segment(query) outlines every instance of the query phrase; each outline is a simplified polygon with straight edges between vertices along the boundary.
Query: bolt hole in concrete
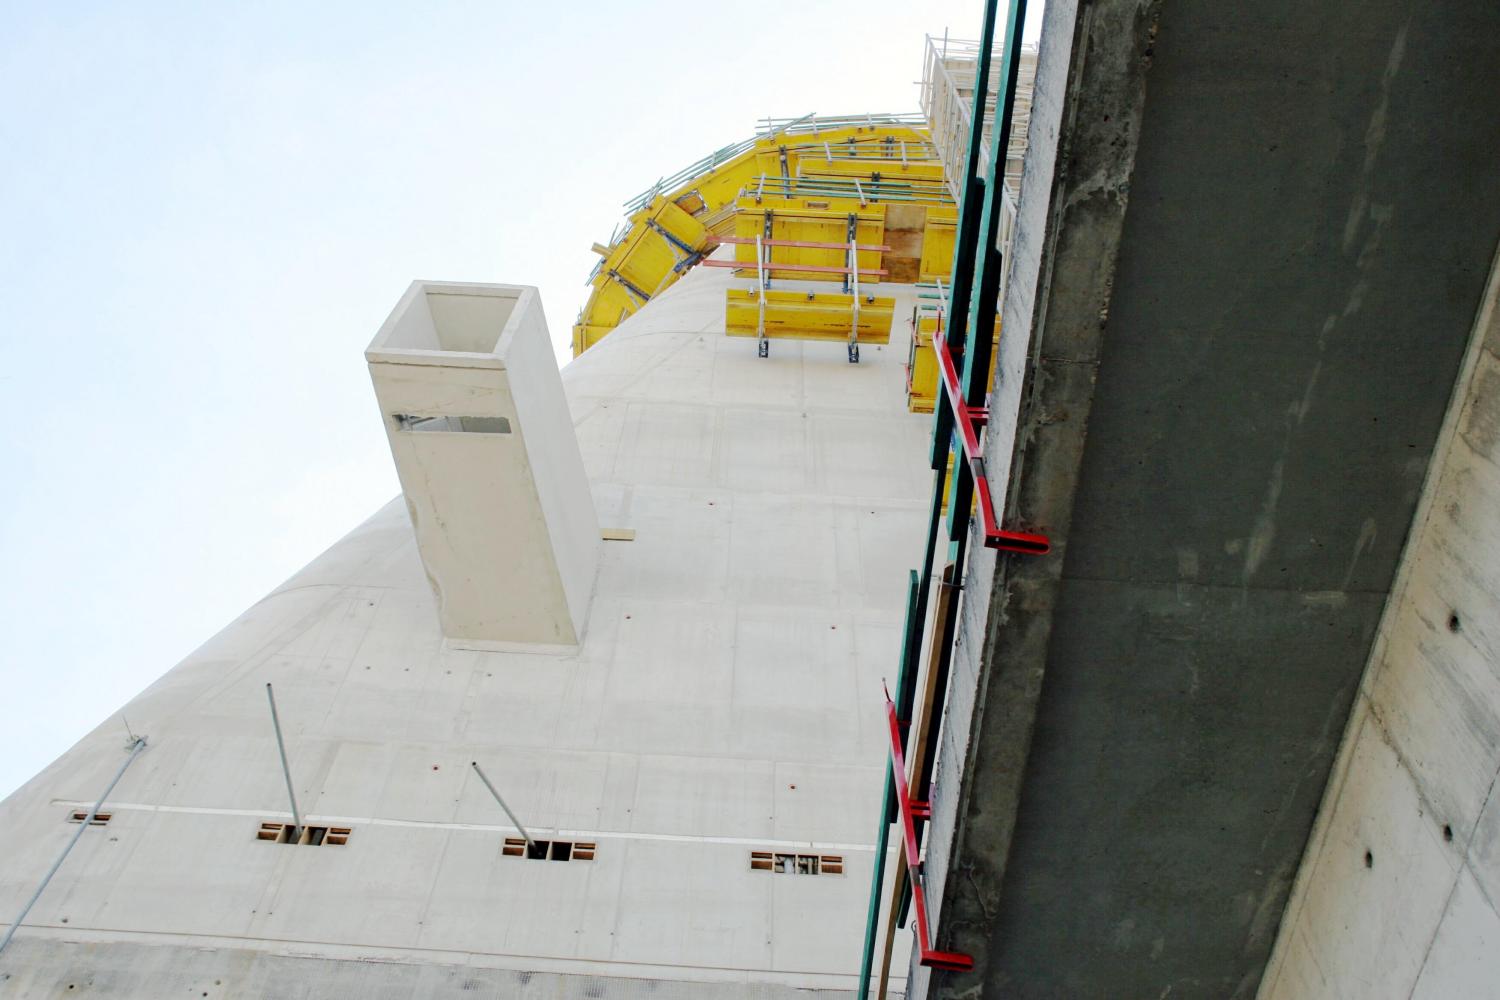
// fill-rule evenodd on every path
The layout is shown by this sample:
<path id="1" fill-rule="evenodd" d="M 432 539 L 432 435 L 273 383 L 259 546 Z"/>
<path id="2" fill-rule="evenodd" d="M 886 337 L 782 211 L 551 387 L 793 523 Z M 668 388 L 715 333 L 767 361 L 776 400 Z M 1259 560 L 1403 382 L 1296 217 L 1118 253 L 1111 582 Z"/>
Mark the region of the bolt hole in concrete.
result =
<path id="1" fill-rule="evenodd" d="M 1450 631 L 1456 633 L 1461 630 L 1461 622 L 1459 616 L 1455 613 L 1449 615 L 1447 626 Z"/>
<path id="2" fill-rule="evenodd" d="M 1373 855 L 1371 851 L 1367 850 L 1364 855 L 1364 864 L 1367 869 L 1373 868 Z"/>
<path id="3" fill-rule="evenodd" d="M 1443 828 L 1443 838 L 1445 842 L 1452 842 L 1453 838 L 1453 831 L 1450 824 L 1445 824 Z"/>

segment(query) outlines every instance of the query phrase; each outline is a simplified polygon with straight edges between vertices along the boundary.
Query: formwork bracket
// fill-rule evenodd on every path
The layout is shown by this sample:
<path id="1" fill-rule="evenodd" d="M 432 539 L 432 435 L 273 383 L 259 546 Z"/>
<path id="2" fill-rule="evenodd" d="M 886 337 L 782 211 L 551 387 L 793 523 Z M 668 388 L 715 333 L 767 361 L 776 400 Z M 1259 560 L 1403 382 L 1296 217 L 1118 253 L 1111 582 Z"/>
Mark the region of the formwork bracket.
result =
<path id="1" fill-rule="evenodd" d="M 915 928 L 920 965 L 951 971 L 970 971 L 974 965 L 973 957 L 964 953 L 938 950 L 932 947 L 926 904 L 923 866 L 917 841 L 916 820 L 930 818 L 930 806 L 927 802 L 914 800 L 908 787 L 901 729 L 896 707 L 887 690 L 886 705 L 891 744 L 889 760 L 902 830 L 903 854 L 911 885 L 911 896 L 915 917 Z"/>
<path id="2" fill-rule="evenodd" d="M 1050 549 L 1050 539 L 1045 535 L 1005 530 L 1000 527 L 994 508 L 992 492 L 987 478 L 979 432 L 988 422 L 988 408 L 972 407 L 964 402 L 956 366 L 945 337 L 933 336 L 933 348 L 937 356 L 942 387 L 939 394 L 950 407 L 961 446 L 973 477 L 985 546 L 999 550 L 1038 555 L 1047 553 Z"/>

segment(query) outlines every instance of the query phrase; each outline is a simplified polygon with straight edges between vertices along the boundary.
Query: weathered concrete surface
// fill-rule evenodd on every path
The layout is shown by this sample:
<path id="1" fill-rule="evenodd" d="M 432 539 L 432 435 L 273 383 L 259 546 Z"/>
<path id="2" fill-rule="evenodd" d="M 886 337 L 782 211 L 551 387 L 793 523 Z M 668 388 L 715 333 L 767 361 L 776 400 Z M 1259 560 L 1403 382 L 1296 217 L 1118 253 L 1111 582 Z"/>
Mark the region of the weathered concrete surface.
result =
<path id="1" fill-rule="evenodd" d="M 975 974 L 914 977 L 912 996 L 1249 997 L 1256 991 L 1396 569 L 1500 233 L 1500 186 L 1492 161 L 1500 139 L 1500 9 L 1491 3 L 1180 5 L 1109 1 L 1048 7 L 990 443 L 993 469 L 1011 457 L 1010 520 L 1051 533 L 1062 545 L 1050 560 L 1000 564 L 978 552 L 970 565 L 928 856 L 943 945 L 975 953 Z"/>
<path id="2" fill-rule="evenodd" d="M 1393 595 L 1386 612 L 1351 722 L 1260 995 L 1267 1000 L 1500 997 L 1500 801 L 1494 794 L 1500 774 L 1500 308 L 1499 268 L 1437 453 Z"/>

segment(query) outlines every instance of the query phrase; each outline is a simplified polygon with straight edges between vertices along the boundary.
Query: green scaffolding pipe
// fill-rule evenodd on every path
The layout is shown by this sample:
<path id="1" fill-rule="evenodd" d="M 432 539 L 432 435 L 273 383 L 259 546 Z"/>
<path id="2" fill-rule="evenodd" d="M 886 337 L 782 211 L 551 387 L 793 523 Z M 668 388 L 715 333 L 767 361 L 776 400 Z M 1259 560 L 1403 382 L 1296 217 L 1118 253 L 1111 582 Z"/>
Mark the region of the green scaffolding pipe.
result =
<path id="1" fill-rule="evenodd" d="M 951 349 L 963 355 L 962 395 L 972 406 L 983 399 L 992 338 L 977 333 L 993 329 L 1001 267 L 1004 263 L 994 245 L 998 230 L 1004 158 L 1008 150 L 1012 110 L 1019 63 L 1017 56 L 1026 8 L 1025 0 L 1009 0 L 1002 73 L 995 111 L 996 134 L 990 163 L 982 176 L 980 151 L 998 1 L 987 0 L 976 56 L 974 104 L 960 205 L 946 339 Z M 952 416 L 940 381 L 932 447 L 933 491 L 924 561 L 908 617 L 902 664 L 919 654 L 941 523 L 948 457 L 954 447 Z M 955 566 L 953 585 L 961 589 L 973 482 L 966 464 L 957 464 L 950 514 L 947 560 Z M 934 664 L 934 723 L 928 727 L 928 751 L 915 795 L 930 801 L 931 768 L 941 728 L 940 719 L 952 657 L 952 643 L 943 643 Z M 867 1000 L 875 936 L 873 922 L 868 926 L 858 994 L 859 1000 Z M 893 776 L 887 767 L 886 800 L 882 810 L 882 845 L 888 832 Z M 959 601 L 950 602 L 939 634 L 951 635 L 956 624 Z M 877 859 L 878 870 L 872 896 L 881 890 L 884 855 Z M 911 705 L 898 703 L 898 718 L 910 721 Z M 872 899 L 869 920 L 874 921 L 879 897 Z"/>
<path id="2" fill-rule="evenodd" d="M 882 895 L 889 830 L 895 819 L 894 779 L 888 756 L 885 769 L 886 778 L 878 832 L 860 973 L 858 1000 L 867 1000 L 879 920 L 879 905 Z M 903 647 L 898 674 L 896 700 L 899 705 L 914 698 L 916 678 L 915 657 L 908 642 Z M 913 569 L 910 573 L 904 632 L 909 635 L 914 627 L 920 632 L 920 625 L 913 626 L 920 602 L 921 577 Z"/>

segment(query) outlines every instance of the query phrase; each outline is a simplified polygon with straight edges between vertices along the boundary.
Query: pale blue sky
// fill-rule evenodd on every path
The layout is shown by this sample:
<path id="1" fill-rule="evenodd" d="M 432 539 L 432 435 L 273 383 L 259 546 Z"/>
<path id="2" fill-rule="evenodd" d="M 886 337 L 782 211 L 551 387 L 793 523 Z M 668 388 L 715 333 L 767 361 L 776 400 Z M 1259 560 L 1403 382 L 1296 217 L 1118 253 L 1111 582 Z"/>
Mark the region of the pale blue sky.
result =
<path id="1" fill-rule="evenodd" d="M 554 338 L 563 343 L 584 295 L 592 242 L 608 237 L 626 197 L 715 148 L 748 136 L 761 116 L 915 110 L 924 32 L 973 38 L 981 12 L 977 0 L 840 3 L 762 1 L 754 4 L 199 4 L 2 4 L 0 43 L 0 387 L 8 415 L 0 426 L 0 752 L 0 797 L 9 792 L 398 491 L 361 352 L 408 282 L 416 277 L 538 284 Z"/>

